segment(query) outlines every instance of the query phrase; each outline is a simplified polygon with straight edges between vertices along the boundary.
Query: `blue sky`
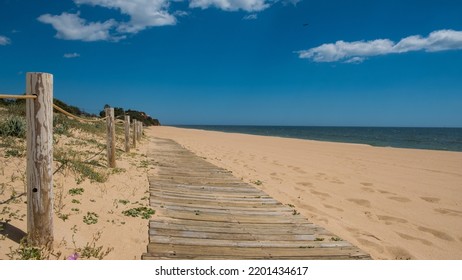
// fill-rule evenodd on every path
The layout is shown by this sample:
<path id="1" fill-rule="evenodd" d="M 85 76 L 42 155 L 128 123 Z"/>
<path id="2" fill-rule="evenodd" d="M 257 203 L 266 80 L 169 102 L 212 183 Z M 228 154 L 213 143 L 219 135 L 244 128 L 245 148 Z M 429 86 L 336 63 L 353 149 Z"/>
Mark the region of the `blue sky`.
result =
<path id="1" fill-rule="evenodd" d="M 25 72 L 48 72 L 55 75 L 55 97 L 93 113 L 97 112 L 106 104 L 145 111 L 165 124 L 319 125 L 346 126 L 425 126 L 462 127 L 462 1 L 446 0 L 435 1 L 301 0 L 188 0 L 64 0 L 56 1 L 34 0 L 0 0 L 0 93 L 24 92 Z"/>

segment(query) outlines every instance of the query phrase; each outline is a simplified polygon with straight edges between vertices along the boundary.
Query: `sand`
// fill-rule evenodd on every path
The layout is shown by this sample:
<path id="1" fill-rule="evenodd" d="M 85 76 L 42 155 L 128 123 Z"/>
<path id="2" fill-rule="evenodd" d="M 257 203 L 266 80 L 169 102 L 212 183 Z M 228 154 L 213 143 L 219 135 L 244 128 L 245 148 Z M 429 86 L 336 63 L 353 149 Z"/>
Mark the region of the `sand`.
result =
<path id="1" fill-rule="evenodd" d="M 126 216 L 122 212 L 130 209 L 149 206 L 149 199 L 147 175 L 151 168 L 147 162 L 148 139 L 144 138 L 129 154 L 122 151 L 124 145 L 122 132 L 117 134 L 117 169 L 106 168 L 105 138 L 100 135 L 92 135 L 74 131 L 72 138 L 56 134 L 54 171 L 61 165 L 57 160 L 56 151 L 62 149 L 64 158 L 82 160 L 88 158 L 94 160 L 96 165 L 85 165 L 93 167 L 98 173 L 108 177 L 105 182 L 99 182 L 82 177 L 82 173 L 75 172 L 70 168 L 62 168 L 54 176 L 54 242 L 52 251 L 42 248 L 42 259 L 65 259 L 76 252 L 80 255 L 78 259 L 135 260 L 140 259 L 148 244 L 148 220 L 137 217 Z M 0 227 L 0 259 L 20 259 L 24 254 L 11 255 L 12 251 L 18 252 L 20 241 L 27 231 L 27 217 L 26 196 L 21 196 L 13 200 L 9 199 L 25 192 L 25 151 L 21 148 L 25 141 L 20 139 L 13 139 L 20 145 L 16 148 L 24 154 L 17 156 L 8 156 L 8 150 L 17 149 L 0 147 L 0 220 L 3 231 Z M 83 189 L 81 194 L 71 190 Z M 81 249 L 87 250 L 85 254 Z M 6 139 L 1 139 L 0 143 Z"/>
<path id="2" fill-rule="evenodd" d="M 149 151 L 158 148 L 148 137 L 156 137 L 172 139 L 216 165 L 232 171 L 234 175 L 246 182 L 262 181 L 261 185 L 256 186 L 283 203 L 293 204 L 301 215 L 371 254 L 374 259 L 462 259 L 462 153 L 437 151 L 373 147 L 365 145 L 324 142 L 175 128 L 171 127 L 153 127 L 144 130 L 147 137 L 129 154 L 123 152 L 122 135 L 118 136 L 117 169 L 98 168 L 109 177 L 104 183 L 92 182 L 88 179 L 80 180 L 73 170 L 64 169 L 55 175 L 55 231 L 54 254 L 61 253 L 60 257 L 50 254 L 49 259 L 62 259 L 85 247 L 95 253 L 100 248 L 99 256 L 104 255 L 104 259 L 126 260 L 139 259 L 146 250 L 148 239 L 148 220 L 123 215 L 122 211 L 138 207 L 148 206 L 148 173 L 156 173 L 156 167 L 149 165 Z M 9 253 L 19 248 L 18 242 L 27 230 L 25 196 L 9 200 L 24 192 L 25 157 L 8 155 L 8 148 L 0 146 L 0 219 L 9 220 L 6 231 L 0 232 L 0 259 L 10 259 Z M 73 150 L 83 158 L 96 154 L 104 142 L 104 137 L 97 137 L 75 133 L 74 137 L 59 136 L 55 148 L 69 152 Z M 85 223 L 84 217 L 88 217 L 88 213 L 98 214 L 96 223 Z M 79 195 L 70 195 L 69 190 L 81 187 L 85 191 Z M 105 152 L 94 158 L 104 165 Z M 55 161 L 55 169 L 60 165 Z"/>
<path id="3" fill-rule="evenodd" d="M 325 142 L 207 131 L 169 127 L 153 127 L 144 131 L 148 136 L 172 139 L 214 164 L 232 171 L 234 175 L 246 182 L 260 181 L 264 183 L 256 186 L 283 203 L 294 205 L 299 212 L 310 220 L 366 251 L 375 259 L 462 259 L 462 152 L 453 152 L 375 147 L 367 145 Z"/>

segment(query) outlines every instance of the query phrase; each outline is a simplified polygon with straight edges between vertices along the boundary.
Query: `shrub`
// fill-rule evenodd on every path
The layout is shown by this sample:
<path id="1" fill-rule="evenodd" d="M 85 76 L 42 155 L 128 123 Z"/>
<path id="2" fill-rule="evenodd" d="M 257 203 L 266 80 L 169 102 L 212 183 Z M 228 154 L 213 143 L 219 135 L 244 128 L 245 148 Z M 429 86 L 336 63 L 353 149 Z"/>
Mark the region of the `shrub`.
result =
<path id="1" fill-rule="evenodd" d="M 25 138 L 26 134 L 26 122 L 24 118 L 17 116 L 10 116 L 12 117 L 7 117 L 4 122 L 0 123 L 0 135 L 5 136 L 10 136 L 22 138 Z"/>

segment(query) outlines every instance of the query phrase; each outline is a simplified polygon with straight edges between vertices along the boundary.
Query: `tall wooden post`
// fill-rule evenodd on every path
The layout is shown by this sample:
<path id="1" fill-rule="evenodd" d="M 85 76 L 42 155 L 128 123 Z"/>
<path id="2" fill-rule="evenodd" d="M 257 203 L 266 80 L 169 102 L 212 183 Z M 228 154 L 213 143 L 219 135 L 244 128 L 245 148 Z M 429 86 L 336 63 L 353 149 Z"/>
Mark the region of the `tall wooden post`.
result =
<path id="1" fill-rule="evenodd" d="M 136 130 L 137 126 L 137 121 L 135 118 L 133 121 L 133 147 L 136 148 L 137 136 Z"/>
<path id="2" fill-rule="evenodd" d="M 27 99 L 26 104 L 26 108 L 27 130 L 26 134 L 27 142 L 27 166 L 26 170 L 27 182 L 27 223 L 28 239 L 31 245 L 52 247 L 53 237 L 53 173 L 52 169 L 53 161 L 53 75 L 46 73 L 26 73 L 26 95 L 35 95 L 36 99 Z"/>
<path id="3" fill-rule="evenodd" d="M 107 117 L 106 121 L 107 123 L 107 150 L 108 166 L 112 168 L 116 168 L 115 144 L 115 127 L 114 112 L 114 108 L 105 108 L 105 113 Z"/>
<path id="4" fill-rule="evenodd" d="M 126 115 L 125 116 L 124 122 L 125 130 L 125 152 L 130 152 L 130 116 Z"/>
<path id="5" fill-rule="evenodd" d="M 138 142 L 142 141 L 141 140 L 141 130 L 142 122 L 138 122 Z"/>

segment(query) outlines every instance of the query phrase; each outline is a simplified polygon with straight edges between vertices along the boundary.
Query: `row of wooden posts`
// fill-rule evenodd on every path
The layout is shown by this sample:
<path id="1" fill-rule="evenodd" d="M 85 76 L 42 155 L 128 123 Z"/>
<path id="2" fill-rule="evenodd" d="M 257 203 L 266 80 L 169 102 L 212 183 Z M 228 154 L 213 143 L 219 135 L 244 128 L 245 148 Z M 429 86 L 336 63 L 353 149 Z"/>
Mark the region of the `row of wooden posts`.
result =
<path id="1" fill-rule="evenodd" d="M 26 114 L 27 130 L 26 134 L 27 142 L 27 166 L 26 170 L 27 186 L 27 222 L 28 240 L 32 245 L 43 246 L 51 246 L 53 241 L 53 172 L 52 168 L 53 164 L 53 75 L 46 73 L 27 73 L 26 78 L 26 97 L 31 96 L 26 101 Z M 108 166 L 112 168 L 116 167 L 115 138 L 115 129 L 114 108 L 106 108 L 105 111 L 107 117 L 106 121 L 107 127 L 107 152 Z M 135 149 L 138 141 L 140 141 L 143 129 L 143 123 L 133 119 L 132 130 L 132 144 Z M 125 126 L 125 151 L 130 152 L 130 116 L 125 116 L 124 124 Z"/>
<path id="2" fill-rule="evenodd" d="M 112 168 L 116 168 L 116 159 L 115 146 L 116 142 L 115 137 L 115 123 L 114 108 L 109 107 L 105 109 L 107 132 L 107 152 L 108 166 Z M 136 145 L 140 140 L 143 133 L 143 123 L 134 119 L 132 125 L 132 143 L 134 148 L 136 148 Z M 125 152 L 130 152 L 130 116 L 126 115 L 124 117 L 125 146 Z"/>

